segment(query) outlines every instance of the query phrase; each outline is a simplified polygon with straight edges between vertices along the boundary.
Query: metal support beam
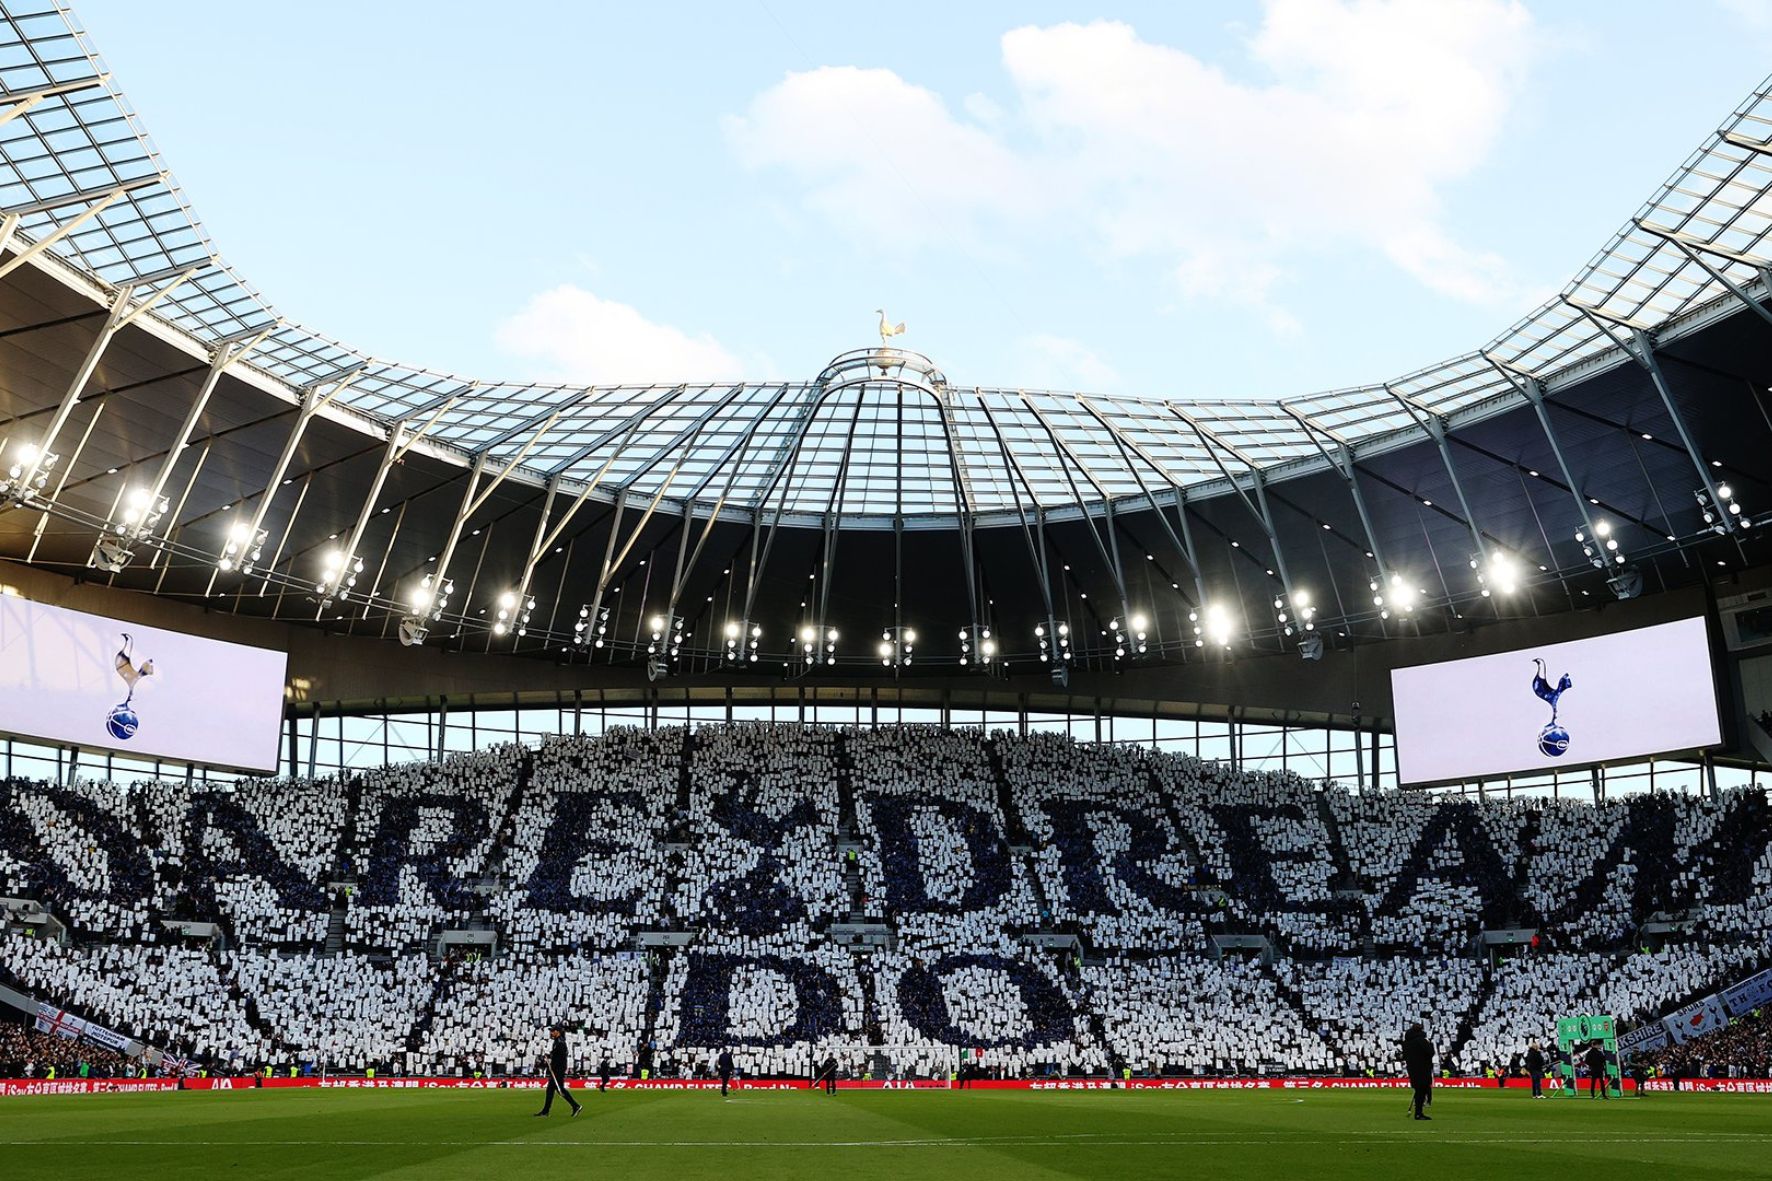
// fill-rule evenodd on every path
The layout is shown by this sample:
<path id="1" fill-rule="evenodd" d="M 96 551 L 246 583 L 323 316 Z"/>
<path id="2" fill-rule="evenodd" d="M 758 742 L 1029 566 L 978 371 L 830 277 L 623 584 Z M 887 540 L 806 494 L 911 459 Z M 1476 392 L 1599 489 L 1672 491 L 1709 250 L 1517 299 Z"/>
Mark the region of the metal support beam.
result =
<path id="1" fill-rule="evenodd" d="M 986 625 L 984 606 L 978 587 L 975 541 L 976 519 L 975 502 L 970 479 L 960 458 L 962 450 L 955 435 L 951 406 L 947 399 L 938 397 L 935 402 L 943 432 L 944 447 L 948 454 L 956 510 L 959 518 L 961 547 L 968 601 L 968 623 L 975 625 Z M 849 449 L 845 448 L 844 466 L 846 471 Z M 899 513 L 899 527 L 902 532 L 902 513 Z M 828 583 L 824 593 L 828 601 Z"/>
<path id="2" fill-rule="evenodd" d="M 1060 621 L 1054 609 L 1044 531 L 1044 513 L 1024 472 L 1007 443 L 995 418 L 986 411 L 985 418 L 990 424 L 1000 450 L 1009 468 L 1020 481 L 1026 494 L 1026 505 L 1032 506 L 1034 524 L 1030 529 L 1027 510 L 1021 496 L 1012 497 L 1034 569 L 1037 575 L 1046 617 L 1055 624 Z"/>
<path id="3" fill-rule="evenodd" d="M 549 540 L 548 527 L 553 505 L 559 489 L 560 477 L 554 476 L 547 481 L 534 537 L 514 592 L 520 604 L 527 594 L 534 570 Z"/>
<path id="4" fill-rule="evenodd" d="M 1655 354 L 1653 337 L 1640 325 L 1589 306 L 1565 299 L 1565 303 L 1585 316 L 1598 330 L 1630 356 L 1649 376 L 1697 474 L 1700 489 L 1714 493 L 1714 484 L 1709 470 L 1691 435 L 1684 418 L 1678 408 Z M 1727 532 L 1733 533 L 1738 528 L 1730 514 L 1722 513 L 1718 516 Z M 1613 332 L 1613 325 L 1629 331 L 1628 337 L 1620 337 Z"/>
<path id="5" fill-rule="evenodd" d="M 262 527 L 270 505 L 282 484 L 299 443 L 309 423 L 315 415 L 344 391 L 364 368 L 360 365 L 329 386 L 313 385 L 302 390 L 296 420 L 247 527 L 246 536 L 250 546 Z"/>
<path id="6" fill-rule="evenodd" d="M 1598 537 L 1587 503 L 1573 475 L 1549 418 L 1547 404 L 1542 385 L 1535 376 L 1512 369 L 1484 351 L 1481 356 L 1507 379 L 1533 408 L 1542 431 L 1557 463 L 1589 537 Z"/>
<path id="7" fill-rule="evenodd" d="M 21 217 L 90 200 L 88 207 L 36 240 L 5 263 L 0 265 L 0 279 L 63 240 L 134 190 L 160 183 L 163 177 L 155 176 L 106 190 L 79 192 L 42 202 L 9 208 L 6 212 Z"/>
<path id="8" fill-rule="evenodd" d="M 1639 219 L 1635 223 L 1645 232 L 1669 242 L 1690 260 L 1728 290 L 1746 307 L 1768 323 L 1772 325 L 1772 311 L 1748 294 L 1745 289 L 1703 258 L 1701 254 L 1710 254 L 1723 259 L 1752 267 L 1763 277 L 1766 269 L 1772 262 L 1715 246 L 1689 234 L 1668 230 Z"/>
<path id="9" fill-rule="evenodd" d="M 833 500 L 828 504 L 825 517 L 818 617 L 818 627 L 822 635 L 827 627 L 830 591 L 834 580 L 834 567 L 840 523 L 847 490 L 847 475 L 854 448 L 845 446 L 833 487 Z M 854 437 L 866 396 L 864 391 L 858 391 L 848 434 L 849 439 Z M 963 534 L 963 551 L 968 562 L 969 596 L 971 592 L 972 570 L 970 564 L 971 548 L 970 537 Z"/>
<path id="10" fill-rule="evenodd" d="M 1715 482 L 1708 467 L 1693 438 L 1683 415 L 1678 408 L 1664 374 L 1655 356 L 1653 340 L 1648 334 L 1637 330 L 1632 337 L 1633 355 L 1648 373 L 1679 436 L 1683 447 L 1697 474 L 1700 488 L 1710 495 L 1715 495 Z M 1732 533 L 1739 527 L 1731 513 L 1721 511 L 1716 514 L 1727 530 Z"/>
<path id="11" fill-rule="evenodd" d="M 149 503 L 158 502 L 190 438 L 225 370 L 259 345 L 275 329 L 273 324 L 248 340 L 237 344 L 219 344 L 212 351 L 210 365 L 181 426 L 168 448 L 164 459 L 148 491 Z"/>
<path id="12" fill-rule="evenodd" d="M 33 91 L 9 94 L 0 99 L 5 106 L 0 111 L 0 127 L 23 115 L 51 98 L 105 86 L 109 79 L 109 74 L 98 74 L 88 78 L 50 86 Z"/>
<path id="13" fill-rule="evenodd" d="M 1110 496 L 1064 442 L 1045 416 L 1026 394 L 1021 394 L 1022 402 L 1039 423 L 1062 460 L 1057 465 L 1081 511 L 1081 518 L 1110 573 L 1117 593 L 1116 611 L 1126 611 L 1131 606 L 1118 550 L 1117 537 L 1114 531 Z M 1105 544 L 1087 508 L 1087 503 L 1071 474 L 1071 465 L 1075 467 L 1091 485 L 1104 509 L 1107 539 Z"/>
<path id="14" fill-rule="evenodd" d="M 388 473 L 404 454 L 404 423 L 396 422 L 391 428 L 374 476 L 362 503 L 357 517 L 340 547 L 341 561 L 337 571 L 337 582 L 329 589 L 328 598 L 334 593 L 341 594 L 349 584 L 358 560 L 357 549 L 384 486 Z"/>
<path id="15" fill-rule="evenodd" d="M 1358 482 L 1355 458 L 1352 446 L 1344 437 L 1281 402 L 1281 408 L 1306 428 L 1307 435 L 1323 457 L 1342 479 L 1353 503 L 1371 554 L 1382 582 L 1388 583 L 1389 573 L 1378 538 Z M 1337 451 L 1332 454 L 1319 438 L 1319 434 L 1335 444 Z"/>
<path id="16" fill-rule="evenodd" d="M 1236 448 L 1226 443 L 1191 417 L 1171 405 L 1166 405 L 1168 411 L 1189 426 L 1199 438 L 1210 457 L 1262 528 L 1270 546 L 1281 583 L 1289 604 L 1293 602 L 1294 588 L 1266 497 L 1265 480 L 1260 467 Z M 1239 483 L 1216 452 L 1221 448 L 1247 467 L 1255 495 L 1254 502 L 1244 493 Z"/>
<path id="17" fill-rule="evenodd" d="M 1382 387 L 1392 399 L 1398 402 L 1422 430 L 1434 441 L 1455 494 L 1479 559 L 1486 562 L 1488 558 L 1488 548 L 1482 533 L 1476 522 L 1451 455 L 1445 420 L 1436 413 L 1415 403 L 1412 399 L 1398 392 L 1387 383 Z"/>
<path id="18" fill-rule="evenodd" d="M 118 291 L 111 304 L 105 321 L 81 363 L 77 368 L 44 434 L 36 443 L 36 451 L 14 486 L 23 493 L 33 487 L 45 460 L 102 358 L 106 349 L 124 322 L 133 289 L 126 286 Z"/>
<path id="19" fill-rule="evenodd" d="M 1185 515 L 1186 492 L 1184 484 L 1134 440 L 1125 434 L 1087 398 L 1078 395 L 1077 400 L 1114 439 L 1135 481 L 1151 504 L 1154 516 L 1169 538 L 1188 563 L 1194 579 L 1198 606 L 1203 606 L 1206 598 L 1203 576 L 1194 554 L 1191 537 L 1184 543 L 1163 515 L 1155 497 L 1132 461 L 1132 455 L 1137 455 L 1170 485 L 1175 497 L 1177 511 L 1183 530 L 1187 530 Z"/>
<path id="20" fill-rule="evenodd" d="M 454 518 L 432 580 L 435 587 L 441 588 L 446 580 L 446 573 L 460 539 L 461 534 L 469 517 L 478 485 L 487 465 L 487 456 L 482 452 L 475 457 L 467 477 L 462 499 Z"/>

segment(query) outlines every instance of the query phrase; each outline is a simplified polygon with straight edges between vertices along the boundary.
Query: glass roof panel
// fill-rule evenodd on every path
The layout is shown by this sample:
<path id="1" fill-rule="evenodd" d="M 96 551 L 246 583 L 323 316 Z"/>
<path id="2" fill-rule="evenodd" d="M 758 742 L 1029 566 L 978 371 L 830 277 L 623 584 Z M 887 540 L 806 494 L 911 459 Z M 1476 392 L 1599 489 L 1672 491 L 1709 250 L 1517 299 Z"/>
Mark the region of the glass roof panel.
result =
<path id="1" fill-rule="evenodd" d="M 1502 367 L 1551 385 L 1582 363 L 1616 353 L 1619 334 L 1636 327 L 1653 335 L 1730 295 L 1727 282 L 1764 297 L 1772 231 L 1772 92 L 1762 83 L 1559 293 L 1479 349 L 1388 381 L 1269 402 L 1216 397 L 1178 401 L 950 386 L 928 365 L 920 378 L 880 377 L 830 390 L 816 382 L 581 388 L 567 385 L 485 382 L 382 360 L 286 320 L 218 255 L 186 198 L 71 12 L 45 0 L 0 0 L 0 114 L 14 114 L 0 129 L 0 210 L 18 213 L 14 249 L 51 240 L 47 253 L 104 288 L 135 285 L 143 297 L 190 272 L 150 313 L 208 346 L 274 329 L 243 363 L 294 389 L 345 382 L 337 403 L 377 420 L 428 424 L 428 437 L 504 465 L 519 457 L 526 476 L 596 482 L 606 496 L 618 490 L 758 510 L 886 518 L 899 514 L 1013 513 L 1018 504 L 1058 508 L 1224 479 L 1222 471 L 1316 459 L 1317 443 L 1354 442 L 1418 428 L 1402 399 L 1431 414 L 1481 413 L 1514 390 Z"/>

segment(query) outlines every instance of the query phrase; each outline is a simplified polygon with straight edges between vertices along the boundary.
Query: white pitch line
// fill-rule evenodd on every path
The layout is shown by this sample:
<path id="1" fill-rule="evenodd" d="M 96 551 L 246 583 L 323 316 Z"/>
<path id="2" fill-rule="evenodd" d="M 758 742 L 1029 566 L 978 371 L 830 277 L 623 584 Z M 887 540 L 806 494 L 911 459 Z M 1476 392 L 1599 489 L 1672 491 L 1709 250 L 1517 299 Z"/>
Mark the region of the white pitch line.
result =
<path id="1" fill-rule="evenodd" d="M 970 1137 L 907 1139 L 786 1141 L 726 1140 L 383 1140 L 350 1139 L 152 1140 L 145 1139 L 59 1140 L 0 1140 L 0 1146 L 13 1147 L 204 1147 L 227 1148 L 282 1147 L 406 1147 L 599 1149 L 620 1148 L 676 1149 L 713 1148 L 827 1148 L 1071 1147 L 1075 1148 L 1202 1145 L 1246 1147 L 1374 1143 L 1450 1144 L 1570 1144 L 1568 1136 L 1529 1137 L 1506 1133 L 1378 1132 L 1335 1136 L 1276 1136 L 1248 1137 L 1181 1134 L 1139 1138 L 1081 1135 L 1066 1137 Z M 1613 1141 L 1622 1145 L 1674 1143 L 1753 1143 L 1772 1140 L 1772 1133 L 1707 1133 L 1628 1138 Z"/>

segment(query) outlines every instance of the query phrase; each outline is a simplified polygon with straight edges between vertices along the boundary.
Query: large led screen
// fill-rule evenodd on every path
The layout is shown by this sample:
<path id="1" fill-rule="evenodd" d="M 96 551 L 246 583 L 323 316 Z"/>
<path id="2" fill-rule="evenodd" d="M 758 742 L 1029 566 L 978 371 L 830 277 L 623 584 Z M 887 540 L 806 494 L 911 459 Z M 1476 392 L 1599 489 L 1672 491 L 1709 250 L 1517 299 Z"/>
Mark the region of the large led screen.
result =
<path id="1" fill-rule="evenodd" d="M 1400 781 L 1407 783 L 1464 780 L 1590 764 L 1715 745 L 1721 741 L 1718 707 L 1705 619 L 1694 618 L 1587 639 L 1543 645 L 1499 654 L 1392 670 L 1392 685 Z"/>
<path id="2" fill-rule="evenodd" d="M 0 595 L 0 730 L 23 736 L 145 757 L 256 770 L 276 769 L 286 670 L 285 653 L 208 639 Z"/>

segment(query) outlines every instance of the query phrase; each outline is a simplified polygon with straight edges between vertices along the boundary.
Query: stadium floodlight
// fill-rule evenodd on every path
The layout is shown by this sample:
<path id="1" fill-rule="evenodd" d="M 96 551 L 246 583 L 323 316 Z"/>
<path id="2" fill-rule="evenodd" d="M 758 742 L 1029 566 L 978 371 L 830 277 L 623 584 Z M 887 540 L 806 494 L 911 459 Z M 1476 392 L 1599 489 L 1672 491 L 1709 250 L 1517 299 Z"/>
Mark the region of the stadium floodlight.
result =
<path id="1" fill-rule="evenodd" d="M 1290 602 L 1284 597 L 1276 597 L 1273 602 L 1277 622 L 1283 636 L 1290 637 L 1315 631 L 1314 617 L 1316 609 L 1308 592 L 1301 589 L 1291 593 Z"/>
<path id="2" fill-rule="evenodd" d="M 836 661 L 835 651 L 839 635 L 836 628 L 822 629 L 817 625 L 808 622 L 799 629 L 800 660 L 806 670 L 821 664 L 834 665 Z"/>
<path id="3" fill-rule="evenodd" d="M 1409 583 L 1399 574 L 1392 572 L 1386 584 L 1374 579 L 1370 581 L 1369 586 L 1373 593 L 1373 604 L 1380 608 L 1381 619 L 1390 619 L 1393 611 L 1403 615 L 1412 615 L 1420 595 L 1419 589 Z"/>
<path id="4" fill-rule="evenodd" d="M 1577 529 L 1575 539 L 1581 546 L 1584 554 L 1596 569 L 1606 569 L 1610 566 L 1622 567 L 1627 564 L 1627 559 L 1621 548 L 1610 523 L 1603 519 L 1594 523 L 1591 534 L 1585 529 Z"/>
<path id="5" fill-rule="evenodd" d="M 502 636 L 513 630 L 520 637 L 525 635 L 536 604 L 534 597 L 521 596 L 514 590 L 506 590 L 500 594 L 496 606 L 496 617 L 492 629 L 495 636 Z"/>
<path id="6" fill-rule="evenodd" d="M 243 573 L 251 573 L 262 556 L 262 549 L 268 539 L 268 531 L 261 529 L 255 531 L 248 522 L 236 520 L 229 528 L 224 540 L 221 552 L 216 562 L 217 569 L 223 573 L 229 573 L 237 569 Z"/>
<path id="7" fill-rule="evenodd" d="M 659 613 L 651 616 L 648 621 L 650 639 L 646 651 L 648 659 L 649 676 L 655 680 L 676 670 L 688 635 L 684 618 L 673 613 Z M 659 670 L 656 674 L 652 672 L 655 661 Z"/>
<path id="8" fill-rule="evenodd" d="M 406 646 L 421 646 L 428 637 L 430 625 L 441 619 L 454 589 L 453 581 L 446 579 L 439 586 L 433 574 L 426 574 L 407 596 L 409 610 L 401 619 L 398 630 L 400 642 Z"/>
<path id="9" fill-rule="evenodd" d="M 959 664 L 987 671 L 997 661 L 999 654 L 999 645 L 989 625 L 973 624 L 959 630 L 960 651 Z"/>
<path id="10" fill-rule="evenodd" d="M 1109 627 L 1115 661 L 1125 659 L 1129 654 L 1135 657 L 1144 655 L 1148 649 L 1148 619 L 1142 612 L 1128 611 L 1123 623 L 1121 617 L 1117 616 L 1110 620 Z"/>
<path id="11" fill-rule="evenodd" d="M 40 499 L 40 494 L 46 489 L 52 472 L 60 457 L 56 453 L 44 451 L 32 443 L 21 442 L 14 445 L 11 460 L 0 480 L 0 498 L 10 499 L 22 504 L 29 504 Z"/>
<path id="12" fill-rule="evenodd" d="M 882 666 L 890 669 L 894 664 L 901 668 L 908 668 L 917 655 L 917 628 L 901 625 L 880 628 L 880 643 L 876 649 Z"/>
<path id="13" fill-rule="evenodd" d="M 759 659 L 759 648 L 762 628 L 745 620 L 727 621 L 724 630 L 725 640 L 723 654 L 724 662 L 738 667 L 755 662 Z"/>
<path id="14" fill-rule="evenodd" d="M 1189 612 L 1189 619 L 1193 626 L 1196 647 L 1204 647 L 1208 641 L 1226 650 L 1230 647 L 1235 636 L 1234 620 L 1230 611 L 1220 603 L 1209 603 L 1199 610 Z"/>
<path id="15" fill-rule="evenodd" d="M 1510 555 L 1500 550 L 1493 550 L 1486 560 L 1480 555 L 1470 555 L 1469 565 L 1476 573 L 1482 597 L 1489 598 L 1493 593 L 1514 594 L 1519 588 L 1521 567 L 1518 561 Z"/>
<path id="16" fill-rule="evenodd" d="M 1735 495 L 1735 491 L 1729 483 L 1723 481 L 1710 490 L 1696 489 L 1694 494 L 1706 525 L 1717 535 L 1726 535 L 1730 523 L 1724 518 L 1733 518 L 1736 525 L 1744 530 L 1751 529 L 1753 524 L 1751 517 L 1744 514 L 1743 507 Z"/>
<path id="17" fill-rule="evenodd" d="M 324 556 L 322 574 L 315 584 L 316 590 L 322 597 L 322 608 L 331 607 L 335 596 L 340 599 L 346 598 L 356 585 L 358 576 L 365 570 L 364 562 L 354 555 L 333 549 Z"/>
<path id="18" fill-rule="evenodd" d="M 586 630 L 592 649 L 602 649 L 605 645 L 611 618 L 611 608 L 603 605 L 595 613 L 595 617 L 590 619 L 587 608 L 581 608 L 581 614 L 588 623 Z"/>
<path id="19" fill-rule="evenodd" d="M 1050 619 L 1045 623 L 1035 627 L 1040 662 L 1060 667 L 1068 665 L 1072 657 L 1071 640 L 1071 629 L 1068 622 Z"/>
<path id="20" fill-rule="evenodd" d="M 95 543 L 88 565 L 113 573 L 122 571 L 133 559 L 135 546 L 151 538 L 163 516 L 168 511 L 169 503 L 165 498 L 155 496 L 150 489 L 137 487 L 128 491 L 118 504 L 116 521 L 108 522 L 104 532 Z"/>

